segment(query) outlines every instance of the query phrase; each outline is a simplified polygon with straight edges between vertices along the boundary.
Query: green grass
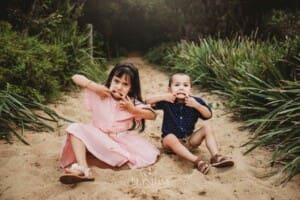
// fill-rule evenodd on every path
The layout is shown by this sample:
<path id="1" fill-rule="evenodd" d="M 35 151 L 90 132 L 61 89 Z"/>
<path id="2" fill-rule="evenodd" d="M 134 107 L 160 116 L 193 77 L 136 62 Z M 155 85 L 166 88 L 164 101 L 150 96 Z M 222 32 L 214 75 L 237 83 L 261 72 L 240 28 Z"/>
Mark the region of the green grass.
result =
<path id="1" fill-rule="evenodd" d="M 0 138 L 6 140 L 10 142 L 13 134 L 25 144 L 29 144 L 22 136 L 25 129 L 33 130 L 38 132 L 46 130 L 51 130 L 53 132 L 54 128 L 46 122 L 57 122 L 60 120 L 68 120 L 60 116 L 54 111 L 39 103 L 34 101 L 28 100 L 28 98 L 15 94 L 9 92 L 9 90 L 0 91 Z M 43 114 L 38 114 L 37 111 L 39 111 Z M 20 129 L 20 132 L 15 131 Z"/>
<path id="2" fill-rule="evenodd" d="M 270 159 L 270 165 L 279 164 L 283 165 L 282 170 L 286 176 L 283 178 L 282 182 L 287 182 L 294 176 L 300 172 L 300 152 L 299 148 L 300 138 L 300 83 L 299 79 L 300 67 L 300 56 L 299 52 L 300 36 L 295 38 L 281 42 L 274 40 L 261 41 L 248 38 L 237 38 L 233 40 L 212 39 L 212 38 L 201 39 L 199 43 L 191 42 L 180 42 L 164 51 L 163 58 L 159 59 L 164 61 L 163 66 L 171 71 L 179 71 L 188 73 L 192 78 L 195 84 L 210 89 L 216 93 L 227 97 L 227 106 L 231 108 L 236 119 L 245 121 L 244 126 L 250 130 L 252 139 L 244 144 L 249 147 L 245 154 L 250 152 L 260 146 L 268 146 L 274 149 L 273 155 Z"/>

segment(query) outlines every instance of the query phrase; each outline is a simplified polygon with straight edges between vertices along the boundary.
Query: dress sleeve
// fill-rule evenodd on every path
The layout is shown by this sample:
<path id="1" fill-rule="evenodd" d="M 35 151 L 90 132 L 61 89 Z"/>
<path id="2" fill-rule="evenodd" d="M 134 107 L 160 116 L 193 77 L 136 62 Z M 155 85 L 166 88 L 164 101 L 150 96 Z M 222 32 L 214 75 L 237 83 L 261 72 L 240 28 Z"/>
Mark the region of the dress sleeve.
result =
<path id="1" fill-rule="evenodd" d="M 98 104 L 96 103 L 99 102 L 99 96 L 94 92 L 90 90 L 86 89 L 85 88 L 84 95 L 84 103 L 85 107 L 88 111 L 92 111 L 94 106 Z"/>

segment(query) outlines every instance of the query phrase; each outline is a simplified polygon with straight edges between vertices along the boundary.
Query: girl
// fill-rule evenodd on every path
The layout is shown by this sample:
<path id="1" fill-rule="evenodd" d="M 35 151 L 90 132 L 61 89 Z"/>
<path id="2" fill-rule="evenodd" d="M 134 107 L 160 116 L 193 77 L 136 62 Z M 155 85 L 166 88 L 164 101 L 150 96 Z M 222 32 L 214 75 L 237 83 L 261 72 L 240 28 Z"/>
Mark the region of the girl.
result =
<path id="1" fill-rule="evenodd" d="M 86 89 L 86 106 L 92 113 L 92 120 L 91 124 L 74 123 L 67 128 L 67 135 L 60 162 L 65 172 L 60 178 L 60 181 L 65 184 L 71 184 L 84 181 L 93 181 L 94 178 L 87 163 L 86 155 L 86 151 L 90 152 L 95 157 L 111 166 L 118 167 L 126 164 L 131 168 L 139 168 L 149 166 L 155 162 L 159 154 L 159 150 L 151 144 L 132 132 L 137 125 L 140 127 L 140 132 L 144 130 L 145 123 L 144 119 L 154 120 L 156 116 L 151 107 L 142 103 L 139 75 L 138 71 L 132 63 L 122 63 L 114 66 L 104 86 L 96 83 L 88 79 L 82 75 L 75 75 L 71 78 L 76 84 Z"/>

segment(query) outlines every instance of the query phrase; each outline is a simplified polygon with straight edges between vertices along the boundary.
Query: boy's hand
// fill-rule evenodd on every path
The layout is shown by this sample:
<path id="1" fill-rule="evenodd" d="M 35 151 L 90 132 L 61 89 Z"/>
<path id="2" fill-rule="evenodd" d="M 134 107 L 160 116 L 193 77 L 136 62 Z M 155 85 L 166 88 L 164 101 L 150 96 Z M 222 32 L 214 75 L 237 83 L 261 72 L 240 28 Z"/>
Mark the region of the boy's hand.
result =
<path id="1" fill-rule="evenodd" d="M 101 99 L 111 96 L 111 93 L 109 89 L 105 86 L 98 84 L 97 85 L 96 92 L 100 97 Z"/>
<path id="2" fill-rule="evenodd" d="M 189 107 L 195 108 L 199 103 L 192 97 L 188 95 L 185 97 L 185 105 Z"/>
<path id="3" fill-rule="evenodd" d="M 134 111 L 135 107 L 133 104 L 133 103 L 129 97 L 127 96 L 126 96 L 122 98 L 119 103 L 120 103 L 120 109 L 123 110 L 127 111 L 131 113 Z"/>

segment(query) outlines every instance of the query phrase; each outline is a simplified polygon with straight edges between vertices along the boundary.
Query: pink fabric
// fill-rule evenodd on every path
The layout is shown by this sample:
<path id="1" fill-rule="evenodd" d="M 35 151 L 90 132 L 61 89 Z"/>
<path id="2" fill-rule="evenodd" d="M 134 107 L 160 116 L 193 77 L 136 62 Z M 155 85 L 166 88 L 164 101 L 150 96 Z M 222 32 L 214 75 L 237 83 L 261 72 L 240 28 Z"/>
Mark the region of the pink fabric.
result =
<path id="1" fill-rule="evenodd" d="M 83 141 L 87 148 L 87 150 L 97 158 L 112 166 L 120 166 L 127 163 L 130 168 L 139 168 L 149 166 L 155 162 L 160 151 L 153 145 L 141 137 L 131 131 L 127 131 L 132 125 L 133 118 L 137 121 L 141 120 L 130 113 L 120 110 L 118 102 L 111 97 L 102 99 L 94 92 L 86 90 L 85 102 L 86 108 L 92 112 L 92 124 L 73 123 L 66 129 L 67 134 L 60 161 L 61 167 L 65 167 L 76 161 L 75 156 L 70 141 L 70 133 Z M 143 108 L 150 108 L 149 106 L 141 103 L 142 102 L 137 102 L 135 106 Z"/>

